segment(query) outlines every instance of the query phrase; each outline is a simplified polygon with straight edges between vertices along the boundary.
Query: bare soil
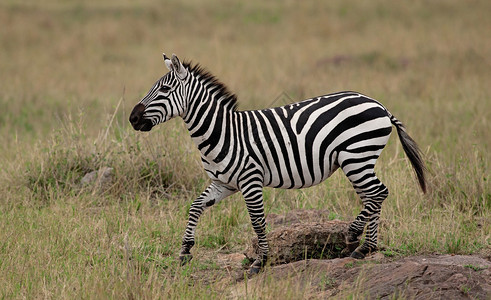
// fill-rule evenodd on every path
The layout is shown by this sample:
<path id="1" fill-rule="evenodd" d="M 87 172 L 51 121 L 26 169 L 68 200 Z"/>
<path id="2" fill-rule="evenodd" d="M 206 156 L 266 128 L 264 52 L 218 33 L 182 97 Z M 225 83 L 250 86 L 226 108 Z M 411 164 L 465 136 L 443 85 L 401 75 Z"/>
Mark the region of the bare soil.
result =
<path id="1" fill-rule="evenodd" d="M 274 229 L 268 234 L 272 256 L 270 264 L 263 272 L 251 278 L 246 278 L 244 261 L 252 256 L 258 241 L 253 240 L 245 253 L 222 254 L 218 256 L 219 265 L 227 272 L 221 279 L 224 289 L 228 291 L 231 298 L 243 298 L 249 295 L 261 295 L 261 288 L 270 283 L 292 288 L 302 293 L 305 298 L 318 299 L 333 298 L 343 298 L 353 294 L 375 299 L 407 298 L 412 299 L 491 299 L 491 258 L 465 255 L 425 255 L 400 258 L 389 258 L 378 252 L 362 260 L 350 258 L 340 258 L 337 251 L 343 248 L 344 235 L 347 229 L 347 223 L 339 221 L 326 221 L 324 211 L 295 211 L 283 216 L 274 215 L 269 217 L 269 223 Z"/>

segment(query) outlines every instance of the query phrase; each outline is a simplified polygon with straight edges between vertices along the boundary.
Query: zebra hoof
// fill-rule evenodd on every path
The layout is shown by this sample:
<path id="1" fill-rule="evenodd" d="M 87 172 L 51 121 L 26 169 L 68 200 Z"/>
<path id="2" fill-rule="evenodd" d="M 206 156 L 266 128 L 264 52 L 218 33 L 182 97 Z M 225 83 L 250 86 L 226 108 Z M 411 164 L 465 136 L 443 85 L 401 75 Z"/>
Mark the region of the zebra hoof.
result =
<path id="1" fill-rule="evenodd" d="M 190 254 L 181 254 L 179 257 L 180 261 L 180 265 L 183 266 L 192 260 L 193 256 Z"/>
<path id="2" fill-rule="evenodd" d="M 341 252 L 341 257 L 346 257 L 350 256 L 353 252 L 354 251 L 356 250 L 359 245 L 359 240 L 356 240 L 352 242 L 346 242 L 346 246 Z"/>
<path id="3" fill-rule="evenodd" d="M 363 259 L 368 255 L 372 253 L 377 251 L 377 247 L 372 247 L 372 248 L 365 243 L 364 244 L 358 247 L 351 253 L 351 257 L 354 258 L 359 259 Z"/>
<path id="4" fill-rule="evenodd" d="M 261 268 L 259 267 L 251 266 L 248 271 L 247 274 L 249 277 L 252 276 L 256 275 L 257 274 L 261 271 Z"/>
<path id="5" fill-rule="evenodd" d="M 364 259 L 365 257 L 366 256 L 362 253 L 356 250 L 352 252 L 350 256 L 351 257 L 357 259 Z"/>
<path id="6" fill-rule="evenodd" d="M 252 276 L 257 274 L 261 271 L 263 263 L 262 262 L 260 259 L 256 259 L 250 267 L 247 273 L 248 276 Z"/>
<path id="7" fill-rule="evenodd" d="M 346 242 L 346 248 L 341 252 L 347 252 L 346 255 L 347 256 L 348 256 L 354 251 L 358 248 L 359 244 L 359 240 L 356 240 L 352 242 Z"/>

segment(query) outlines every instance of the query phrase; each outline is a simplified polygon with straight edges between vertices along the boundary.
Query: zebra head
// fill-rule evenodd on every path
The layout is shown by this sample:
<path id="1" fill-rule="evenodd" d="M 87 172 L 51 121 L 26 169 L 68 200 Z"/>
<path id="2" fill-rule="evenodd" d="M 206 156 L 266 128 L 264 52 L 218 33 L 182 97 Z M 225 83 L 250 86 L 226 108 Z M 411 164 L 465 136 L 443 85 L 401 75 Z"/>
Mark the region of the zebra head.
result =
<path id="1" fill-rule="evenodd" d="M 144 131 L 150 131 L 156 125 L 167 121 L 175 117 L 183 114 L 187 106 L 184 86 L 189 77 L 189 72 L 185 66 L 181 63 L 177 56 L 173 54 L 170 60 L 164 53 L 163 55 L 165 64 L 169 71 L 155 83 L 143 99 L 135 106 L 130 115 L 129 120 L 135 130 Z"/>

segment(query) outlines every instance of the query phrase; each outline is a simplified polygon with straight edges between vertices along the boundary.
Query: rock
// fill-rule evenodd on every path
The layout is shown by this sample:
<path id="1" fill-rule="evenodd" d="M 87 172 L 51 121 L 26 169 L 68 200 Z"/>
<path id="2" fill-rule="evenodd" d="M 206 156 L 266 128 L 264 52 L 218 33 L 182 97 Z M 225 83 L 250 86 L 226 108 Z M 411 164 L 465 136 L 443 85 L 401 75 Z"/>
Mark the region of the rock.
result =
<path id="1" fill-rule="evenodd" d="M 108 167 L 104 166 L 105 167 L 102 167 L 98 170 L 93 171 L 86 174 L 84 176 L 81 180 L 81 185 L 84 186 L 88 186 L 92 185 L 97 188 L 105 188 L 111 185 L 113 178 L 113 168 Z"/>
<path id="2" fill-rule="evenodd" d="M 297 223 L 325 222 L 326 221 L 332 220 L 332 213 L 327 210 L 313 210 L 315 209 L 308 210 L 303 210 L 295 210 L 289 211 L 286 215 L 282 215 L 271 213 L 267 215 L 266 219 L 266 223 L 270 226 L 274 228 L 281 226 L 289 225 Z"/>
<path id="3" fill-rule="evenodd" d="M 341 221 L 335 220 L 334 221 L 307 223 L 299 223 L 278 228 L 267 234 L 270 250 L 270 261 L 271 265 L 283 264 L 306 259 L 317 258 L 329 258 L 340 257 L 340 252 L 346 247 L 345 238 L 348 229 L 349 223 Z M 254 237 L 245 254 L 251 261 L 257 257 L 258 243 L 257 237 Z"/>
<path id="4" fill-rule="evenodd" d="M 345 248 L 344 238 L 350 223 L 339 221 L 318 221 L 330 215 L 326 212 L 304 211 L 293 211 L 285 215 L 269 215 L 266 222 L 274 228 L 267 236 L 270 247 L 270 258 L 271 266 L 251 278 L 241 280 L 232 276 L 224 281 L 231 299 L 242 299 L 261 292 L 266 284 L 274 290 L 277 297 L 318 299 L 335 298 L 349 298 L 386 299 L 402 298 L 418 299 L 491 299 L 491 260 L 477 256 L 463 255 L 425 255 L 400 258 L 396 260 L 386 258 L 379 251 L 361 260 L 350 258 L 328 258 L 337 256 L 337 250 Z M 228 254 L 223 257 L 224 265 L 239 275 L 244 273 L 242 262 L 245 256 Z M 257 238 L 254 238 L 245 255 L 250 260 L 256 257 L 257 245 Z M 311 259 L 320 257 L 325 259 Z"/>
<path id="5" fill-rule="evenodd" d="M 439 299 L 460 299 L 471 298 L 488 299 L 491 294 L 491 277 L 485 275 L 485 270 L 491 267 L 491 263 L 478 257 L 454 255 L 444 255 L 442 256 L 429 256 L 425 258 L 417 257 L 406 258 L 398 262 L 388 263 L 372 266 L 368 268 L 364 268 L 366 281 L 364 284 L 368 292 L 372 297 L 384 299 L 391 298 L 395 295 L 401 295 L 405 298 L 418 299 L 438 298 Z M 474 266 L 477 271 L 468 266 Z"/>
<path id="6" fill-rule="evenodd" d="M 289 286 L 290 290 L 305 291 L 304 298 L 315 299 L 325 299 L 333 296 L 340 299 L 348 298 L 387 299 L 401 298 L 416 299 L 491 299 L 491 262 L 483 258 L 472 256 L 448 255 L 432 255 L 403 258 L 397 261 L 385 262 L 374 261 L 367 258 L 363 260 L 356 260 L 352 258 L 339 258 L 327 260 L 304 260 L 272 267 L 245 282 L 240 282 L 230 288 L 231 298 L 243 299 L 247 291 L 258 290 L 268 280 L 278 286 Z"/>

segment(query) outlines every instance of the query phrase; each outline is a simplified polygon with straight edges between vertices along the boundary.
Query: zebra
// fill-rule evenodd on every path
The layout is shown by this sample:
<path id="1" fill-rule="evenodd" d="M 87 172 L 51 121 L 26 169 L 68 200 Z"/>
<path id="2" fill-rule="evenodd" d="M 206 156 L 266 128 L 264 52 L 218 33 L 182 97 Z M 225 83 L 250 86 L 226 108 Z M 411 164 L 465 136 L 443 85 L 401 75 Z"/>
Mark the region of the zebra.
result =
<path id="1" fill-rule="evenodd" d="M 295 189 L 310 187 L 319 184 L 329 177 L 339 168 L 344 172 L 362 201 L 363 208 L 349 227 L 346 237 L 347 246 L 344 252 L 355 258 L 360 259 L 377 250 L 377 232 L 382 203 L 389 194 L 387 187 L 379 180 L 374 171 L 375 163 L 388 141 L 394 124 L 403 148 L 411 163 L 422 191 L 426 192 L 425 168 L 421 152 L 416 143 L 408 134 L 403 124 L 397 119 L 378 101 L 356 92 L 346 91 L 316 97 L 280 107 L 259 110 L 239 111 L 237 107 L 237 97 L 218 79 L 198 64 L 183 62 L 174 54 L 169 58 L 164 54 L 164 62 L 169 71 L 156 82 L 131 112 L 129 120 L 133 128 L 138 131 L 149 131 L 155 126 L 178 116 L 182 118 L 193 140 L 200 152 L 202 163 L 211 183 L 191 205 L 179 257 L 182 265 L 192 260 L 191 249 L 195 243 L 195 229 L 199 219 L 204 210 L 236 192 L 242 192 L 254 231 L 258 238 L 258 256 L 248 270 L 248 274 L 256 274 L 262 269 L 268 258 L 268 245 L 265 228 L 266 224 L 262 191 L 264 187 Z M 365 230 L 365 241 L 361 243 L 361 236 Z"/>

